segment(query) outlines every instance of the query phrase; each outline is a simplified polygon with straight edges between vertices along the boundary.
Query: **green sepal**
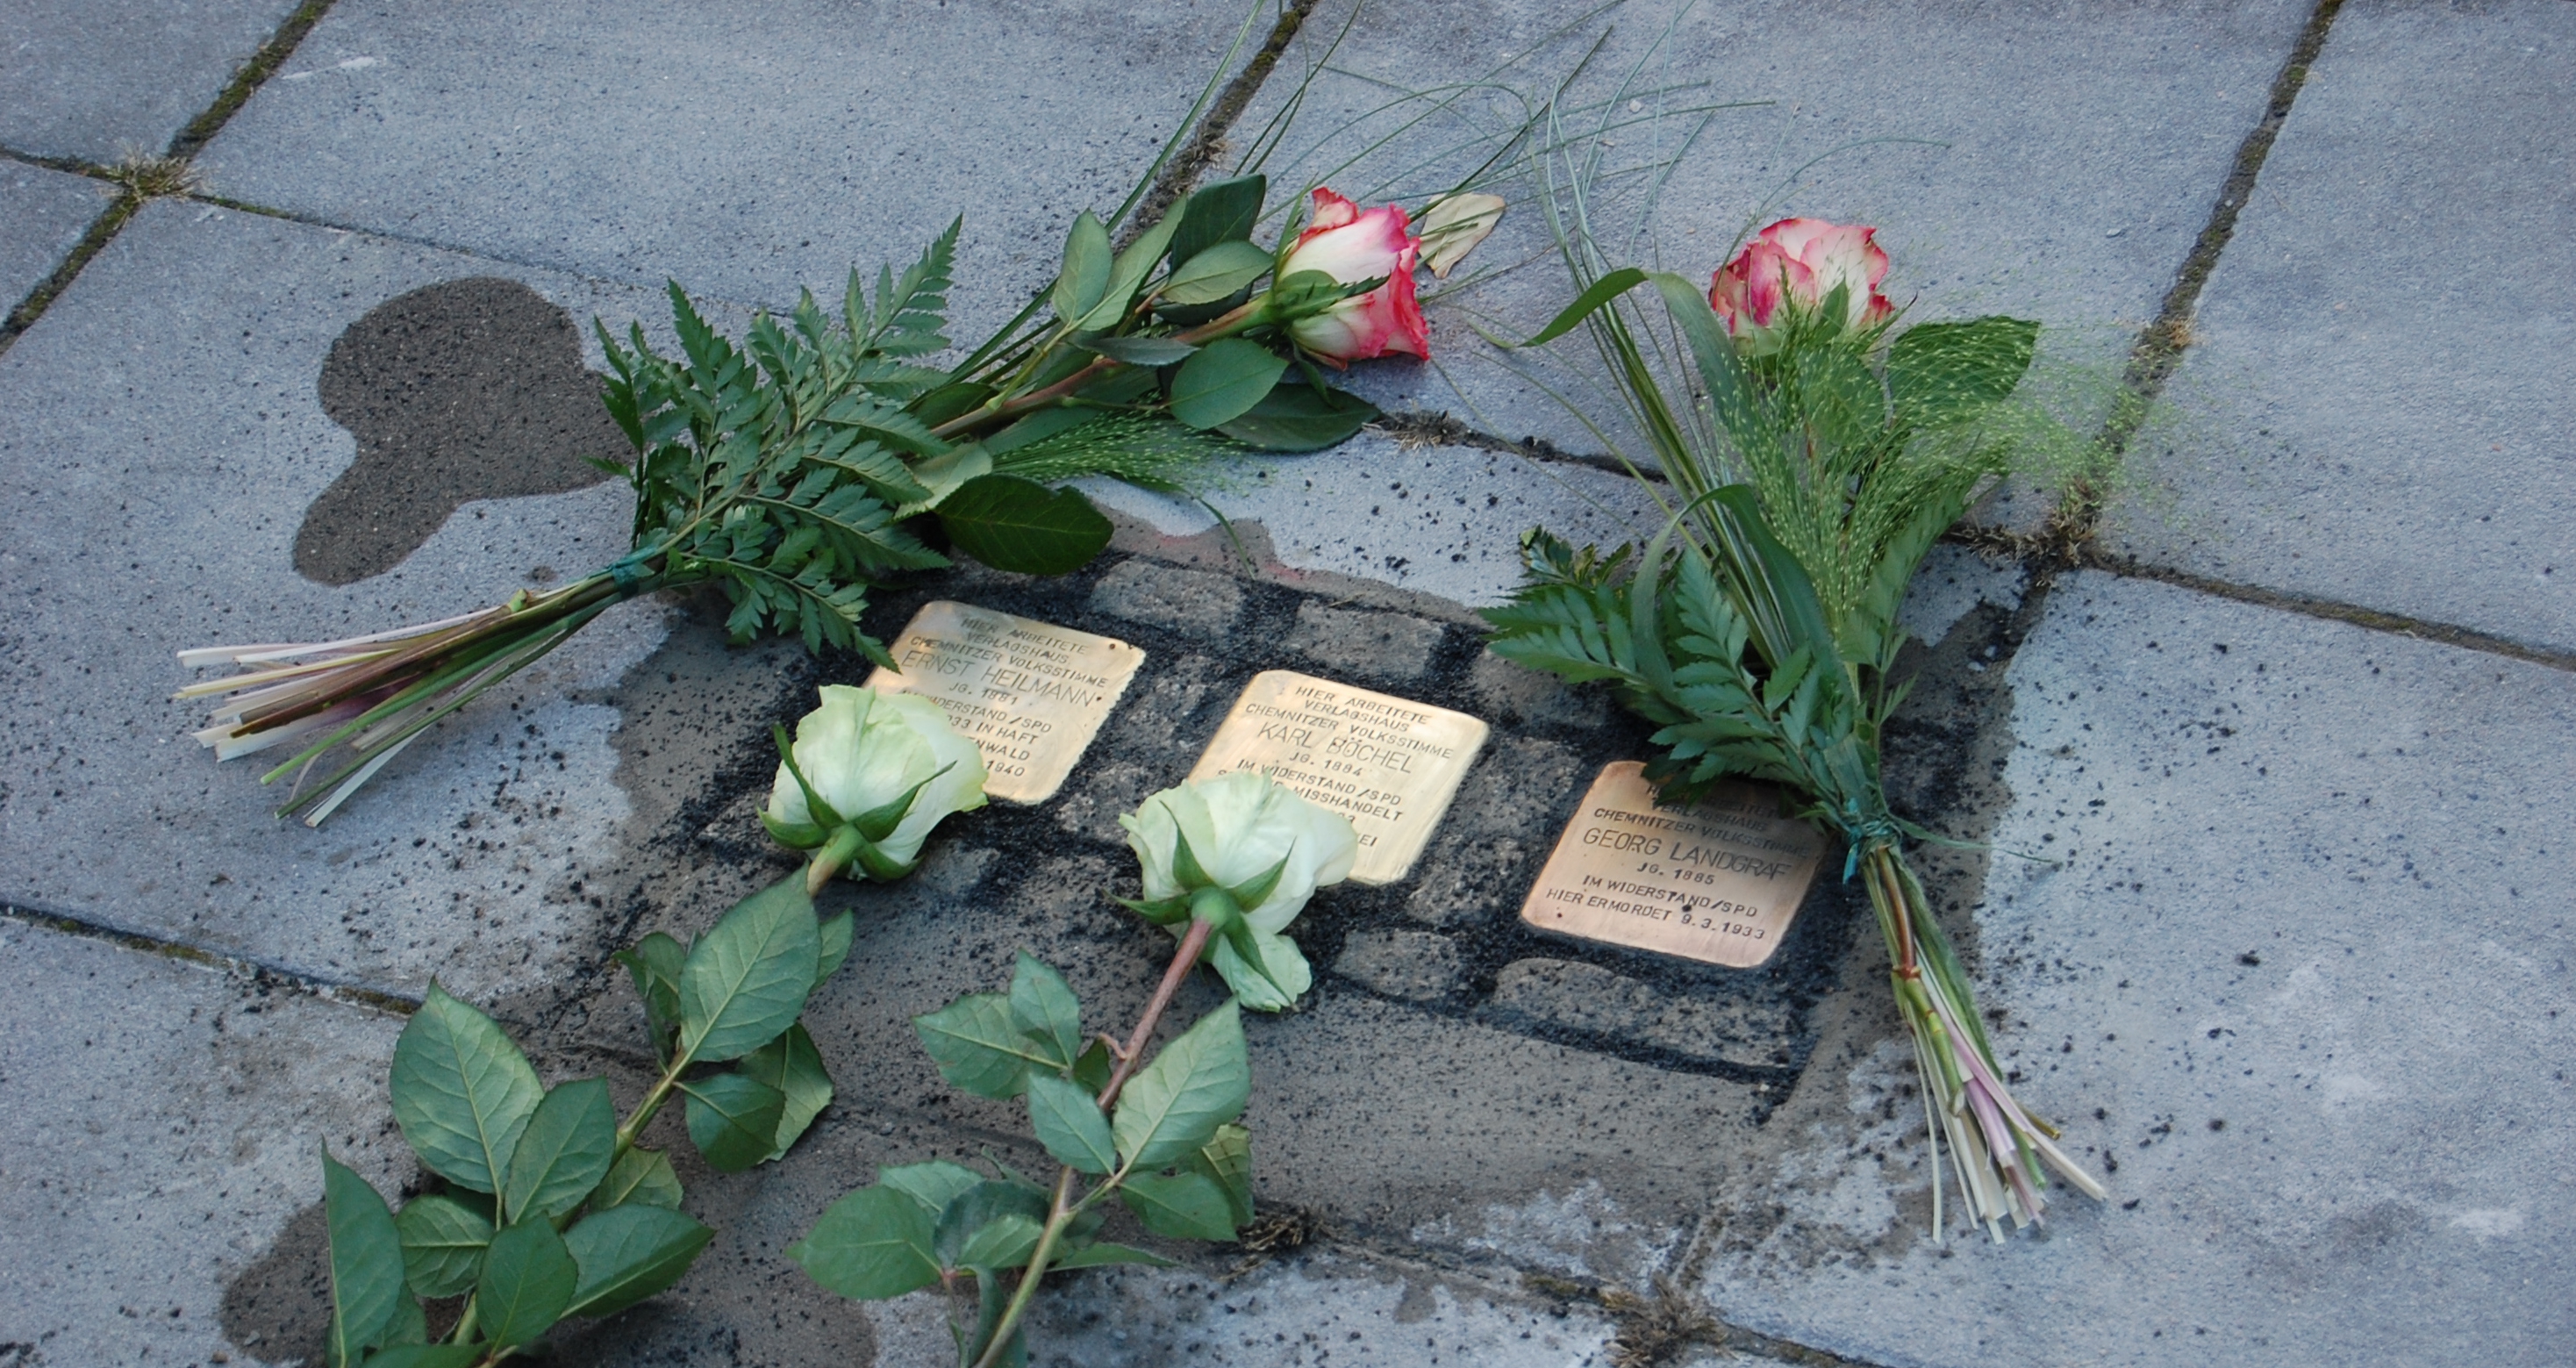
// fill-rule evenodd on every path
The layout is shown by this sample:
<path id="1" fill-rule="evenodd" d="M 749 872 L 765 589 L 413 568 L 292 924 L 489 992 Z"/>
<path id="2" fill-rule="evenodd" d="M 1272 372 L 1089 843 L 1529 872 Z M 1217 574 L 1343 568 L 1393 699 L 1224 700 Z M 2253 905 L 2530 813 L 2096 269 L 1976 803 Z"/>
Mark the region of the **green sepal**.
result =
<path id="1" fill-rule="evenodd" d="M 831 805 L 824 801 L 805 776 L 794 756 L 792 738 L 783 724 L 773 723 L 773 739 L 782 763 L 796 782 L 808 805 L 809 823 L 819 833 L 813 845 L 822 844 L 821 832 L 844 824 L 844 820 Z M 772 835 L 777 835 L 777 826 L 771 826 Z M 769 825 L 765 812 L 764 824 Z"/>

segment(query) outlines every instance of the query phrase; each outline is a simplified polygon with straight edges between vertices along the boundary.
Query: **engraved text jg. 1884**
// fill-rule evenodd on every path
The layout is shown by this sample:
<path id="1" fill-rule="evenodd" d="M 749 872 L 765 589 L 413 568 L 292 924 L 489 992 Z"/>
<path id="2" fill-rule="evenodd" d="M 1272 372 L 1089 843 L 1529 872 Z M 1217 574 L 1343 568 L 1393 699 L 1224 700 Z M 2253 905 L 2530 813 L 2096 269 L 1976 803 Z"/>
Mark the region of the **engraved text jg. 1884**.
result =
<path id="1" fill-rule="evenodd" d="M 1775 952 L 1815 875 L 1826 842 L 1808 823 L 1781 815 L 1777 789 L 1753 782 L 1722 783 L 1709 798 L 1684 810 L 1658 806 L 1640 762 L 1623 760 L 1602 768 L 1523 905 L 1522 918 L 1531 927 L 1743 969 L 1760 965 Z"/>
<path id="2" fill-rule="evenodd" d="M 1380 886 L 1402 878 L 1423 850 L 1487 737 L 1487 723 L 1457 712 L 1288 671 L 1267 671 L 1253 678 L 1189 775 L 1193 781 L 1239 770 L 1259 771 L 1314 803 L 1350 818 L 1359 841 L 1352 882 Z"/>
<path id="3" fill-rule="evenodd" d="M 918 693 L 940 706 L 954 728 L 982 750 L 990 773 L 985 791 L 993 798 L 1020 804 L 1043 803 L 1058 791 L 1143 662 L 1145 652 L 1125 642 L 951 601 L 926 603 L 890 648 L 901 672 L 877 669 L 866 682 L 871 689 Z"/>

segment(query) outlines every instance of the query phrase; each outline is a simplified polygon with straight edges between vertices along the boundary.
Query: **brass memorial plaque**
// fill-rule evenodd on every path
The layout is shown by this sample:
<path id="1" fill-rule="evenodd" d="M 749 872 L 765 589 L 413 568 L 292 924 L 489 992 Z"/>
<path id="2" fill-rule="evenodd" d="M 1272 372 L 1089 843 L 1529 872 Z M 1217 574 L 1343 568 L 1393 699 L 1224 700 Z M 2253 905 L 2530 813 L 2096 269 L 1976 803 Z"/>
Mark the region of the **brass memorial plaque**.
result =
<path id="1" fill-rule="evenodd" d="M 1685 810 L 1659 807 L 1638 761 L 1620 761 L 1602 768 L 1523 905 L 1522 919 L 1535 928 L 1742 969 L 1760 965 L 1776 950 L 1816 874 L 1826 840 L 1805 822 L 1781 815 L 1775 788 L 1754 782 L 1723 783 L 1710 798 Z"/>
<path id="2" fill-rule="evenodd" d="M 1040 804 L 1056 794 L 1143 662 L 1145 652 L 1125 642 L 951 601 L 926 603 L 890 648 L 901 673 L 878 668 L 866 682 L 873 689 L 918 693 L 939 705 L 957 731 L 975 742 L 987 760 L 989 797 L 1015 803 Z"/>
<path id="3" fill-rule="evenodd" d="M 1253 678 L 1189 776 L 1194 781 L 1237 770 L 1258 770 L 1317 804 L 1350 818 L 1358 837 L 1358 853 L 1350 879 L 1362 885 L 1384 885 L 1402 878 L 1421 853 L 1487 737 L 1487 723 L 1467 715 L 1289 671 L 1267 671 Z"/>

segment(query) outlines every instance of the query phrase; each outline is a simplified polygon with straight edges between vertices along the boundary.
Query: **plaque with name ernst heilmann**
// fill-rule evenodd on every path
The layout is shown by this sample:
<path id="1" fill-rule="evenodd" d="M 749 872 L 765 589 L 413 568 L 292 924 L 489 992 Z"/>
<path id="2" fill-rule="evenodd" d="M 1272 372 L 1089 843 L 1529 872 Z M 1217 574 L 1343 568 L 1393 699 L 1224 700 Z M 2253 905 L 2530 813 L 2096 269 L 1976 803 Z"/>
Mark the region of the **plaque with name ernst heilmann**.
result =
<path id="1" fill-rule="evenodd" d="M 1782 815 L 1776 788 L 1751 781 L 1720 784 L 1704 801 L 1685 809 L 1659 807 L 1639 761 L 1621 761 L 1603 767 L 1521 909 L 1524 922 L 1542 930 L 1745 969 L 1762 964 L 1775 952 L 1817 872 L 1826 840 L 1807 823 Z"/>
<path id="2" fill-rule="evenodd" d="M 1022 804 L 1042 803 L 1056 794 L 1143 662 L 1144 651 L 1117 640 L 950 601 L 926 603 L 889 649 L 901 672 L 878 668 L 866 682 L 871 689 L 917 693 L 939 705 L 954 728 L 981 749 L 988 767 L 987 793 L 995 799 Z"/>
<path id="3" fill-rule="evenodd" d="M 1427 843 L 1488 735 L 1487 723 L 1467 715 L 1289 671 L 1267 671 L 1253 678 L 1189 776 L 1194 781 L 1238 770 L 1257 770 L 1319 805 L 1350 818 L 1359 842 L 1351 880 L 1362 885 L 1385 885 L 1403 877 Z"/>

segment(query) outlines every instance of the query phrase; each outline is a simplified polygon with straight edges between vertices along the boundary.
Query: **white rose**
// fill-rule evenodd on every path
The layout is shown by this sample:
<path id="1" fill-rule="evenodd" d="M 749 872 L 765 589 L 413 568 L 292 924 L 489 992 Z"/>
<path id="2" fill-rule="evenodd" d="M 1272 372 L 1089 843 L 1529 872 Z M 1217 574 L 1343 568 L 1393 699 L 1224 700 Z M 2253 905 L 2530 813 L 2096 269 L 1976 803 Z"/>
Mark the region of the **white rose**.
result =
<path id="1" fill-rule="evenodd" d="M 979 749 L 952 729 L 936 704 L 918 696 L 829 684 L 820 689 L 821 705 L 799 721 L 791 752 L 804 784 L 783 760 L 776 774 L 764 824 L 784 843 L 806 850 L 826 845 L 840 829 L 851 828 L 920 787 L 899 819 L 889 824 L 881 816 L 856 831 L 881 859 L 858 863 L 876 877 L 899 877 L 914 865 L 931 830 L 948 815 L 983 807 L 987 770 Z M 829 812 L 816 812 L 806 798 L 807 785 Z"/>
<path id="2" fill-rule="evenodd" d="M 1137 812 L 1119 818 L 1142 867 L 1144 903 L 1171 904 L 1207 887 L 1248 891 L 1276 870 L 1278 878 L 1251 905 L 1242 907 L 1243 932 L 1216 938 L 1209 958 L 1244 1006 L 1274 1011 L 1287 1007 L 1311 985 L 1311 972 L 1296 945 L 1283 934 L 1317 888 L 1339 882 L 1350 872 L 1358 846 L 1348 819 L 1313 804 L 1256 772 L 1239 771 L 1165 790 L 1146 799 Z M 1180 868 L 1182 841 L 1198 867 L 1196 879 Z M 1185 918 L 1168 927 L 1178 936 L 1186 930 Z"/>

